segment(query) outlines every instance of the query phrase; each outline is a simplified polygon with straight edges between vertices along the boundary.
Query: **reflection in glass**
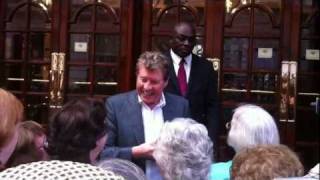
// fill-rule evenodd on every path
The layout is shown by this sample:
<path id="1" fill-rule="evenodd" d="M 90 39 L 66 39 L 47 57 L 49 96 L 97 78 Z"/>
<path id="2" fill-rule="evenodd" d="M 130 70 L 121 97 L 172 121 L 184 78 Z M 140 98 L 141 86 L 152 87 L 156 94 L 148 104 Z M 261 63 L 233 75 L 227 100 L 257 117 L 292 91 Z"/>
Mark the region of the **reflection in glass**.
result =
<path id="1" fill-rule="evenodd" d="M 89 89 L 89 84 L 90 86 L 91 82 L 89 82 L 89 74 L 90 70 L 89 67 L 70 67 L 69 70 L 69 77 L 68 88 L 68 92 L 73 93 L 88 93 Z"/>
<path id="2" fill-rule="evenodd" d="M 79 9 L 82 5 L 79 5 L 79 7 L 77 6 L 73 6 L 73 8 L 76 8 L 76 12 L 72 12 L 74 13 L 69 17 L 75 18 L 77 19 L 72 19 L 72 23 L 70 25 L 70 30 L 73 31 L 88 31 L 92 30 L 92 25 L 91 21 L 94 13 L 93 12 L 93 6 L 89 6 L 85 8 L 78 12 L 81 14 L 75 14 Z"/>
<path id="3" fill-rule="evenodd" d="M 320 29 L 319 25 L 320 19 L 320 12 L 319 14 L 320 9 L 320 5 L 319 1 L 315 0 L 303 0 L 302 3 L 302 11 L 301 20 L 302 32 L 302 36 L 303 38 L 309 36 L 315 36 L 319 35 Z"/>
<path id="4" fill-rule="evenodd" d="M 152 38 L 152 42 L 151 49 L 155 51 L 160 51 L 164 53 L 165 52 L 169 50 L 170 48 L 169 44 L 171 37 L 169 36 L 153 36 Z"/>
<path id="5" fill-rule="evenodd" d="M 223 76 L 223 82 L 224 82 L 222 87 L 226 89 L 237 90 L 244 90 L 246 89 L 247 81 L 247 76 L 246 74 L 236 73 L 225 73 Z"/>
<path id="6" fill-rule="evenodd" d="M 50 7 L 47 6 L 41 2 L 41 3 L 37 4 L 40 6 L 31 6 L 30 22 L 30 26 L 32 30 L 50 30 L 51 28 L 51 21 L 50 17 L 49 10 Z"/>
<path id="7" fill-rule="evenodd" d="M 222 95 L 224 103 L 225 102 L 231 102 L 235 103 L 240 102 L 245 102 L 246 100 L 246 92 L 226 92 L 222 91 Z"/>
<path id="8" fill-rule="evenodd" d="M 19 33 L 6 33 L 5 42 L 5 52 L 4 50 L 5 59 L 15 60 L 22 59 L 24 42 L 23 41 L 23 35 Z"/>
<path id="9" fill-rule="evenodd" d="M 95 78 L 96 76 L 95 89 L 95 93 L 93 94 L 106 94 L 111 95 L 116 93 L 117 91 L 118 84 L 117 81 L 117 72 L 116 67 L 112 68 L 108 67 L 96 67 L 96 71 Z"/>
<path id="10" fill-rule="evenodd" d="M 43 92 L 47 92 L 49 89 L 49 73 L 50 69 L 49 65 L 32 65 L 27 69 L 29 69 L 28 74 L 29 72 L 30 82 L 30 90 L 32 91 Z"/>
<path id="11" fill-rule="evenodd" d="M 90 39 L 90 35 L 88 34 L 71 34 L 70 37 L 70 61 L 89 61 L 89 51 L 90 45 L 89 43 Z"/>
<path id="12" fill-rule="evenodd" d="M 280 28 L 275 28 L 273 27 L 273 23 L 276 25 L 277 23 L 278 22 L 272 22 L 272 20 L 276 21 L 274 19 L 270 19 L 270 14 L 269 14 L 266 12 L 256 8 L 254 11 L 254 33 L 255 35 L 264 36 L 268 35 L 271 36 L 278 36 L 280 33 Z"/>
<path id="13" fill-rule="evenodd" d="M 42 124 L 47 124 L 49 119 L 47 118 L 49 117 L 48 110 L 48 100 L 49 100 L 47 96 L 32 96 L 30 95 L 26 97 L 26 116 L 27 120 L 32 120 Z"/>
<path id="14" fill-rule="evenodd" d="M 269 70 L 278 71 L 279 65 L 280 65 L 279 60 L 279 40 L 273 40 L 267 39 L 269 40 L 263 39 L 255 39 L 254 42 L 254 53 L 253 58 L 254 56 L 254 61 L 253 65 L 255 70 Z M 259 48 L 271 48 L 271 57 L 262 56 L 264 55 L 260 52 L 262 54 L 258 54 L 259 50 Z"/>
<path id="15" fill-rule="evenodd" d="M 118 35 L 104 35 L 98 34 L 100 35 L 96 35 L 96 39 L 95 44 L 96 42 L 95 48 L 96 46 L 96 53 L 95 51 L 96 58 L 95 58 L 97 62 L 117 62 L 118 60 L 120 49 L 119 51 L 120 45 L 120 39 Z"/>
<path id="16" fill-rule="evenodd" d="M 16 10 L 12 16 L 12 20 L 6 23 L 6 30 L 17 30 L 26 29 L 27 27 L 27 19 L 28 15 L 27 10 L 27 6 L 21 6 Z M 7 15 L 12 13 L 14 11 L 11 11 L 7 13 Z M 16 8 L 15 4 L 14 7 L 10 8 L 12 9 Z"/>
<path id="17" fill-rule="evenodd" d="M 277 103 L 276 99 L 277 101 L 275 94 L 266 94 L 252 93 L 251 96 L 251 102 L 259 104 L 275 104 Z"/>
<path id="18" fill-rule="evenodd" d="M 30 39 L 30 43 L 31 45 L 29 46 L 30 50 L 29 52 L 31 59 L 41 60 L 46 61 L 50 61 L 51 42 L 51 35 L 48 33 L 32 33 Z"/>
<path id="19" fill-rule="evenodd" d="M 22 73 L 22 65 L 18 64 L 5 64 L 3 70 L 4 68 L 4 75 L 5 79 L 4 86 L 6 89 L 15 90 L 22 90 L 23 85 L 24 81 L 24 79 Z"/>
<path id="20" fill-rule="evenodd" d="M 224 43 L 224 59 L 223 68 L 233 68 L 237 69 L 246 70 L 247 68 L 248 54 L 248 39 L 244 38 L 225 38 Z"/>
<path id="21" fill-rule="evenodd" d="M 105 29 L 109 31 L 119 32 L 120 25 L 116 25 L 119 19 L 120 10 L 119 8 L 115 9 L 112 7 L 108 5 L 105 5 L 109 7 L 108 9 L 104 7 L 100 6 L 97 6 L 96 13 L 96 20 L 97 26 L 96 26 L 98 30 L 102 30 Z"/>
<path id="22" fill-rule="evenodd" d="M 298 94 L 301 93 L 320 93 L 320 86 L 319 82 L 320 76 L 319 70 L 317 74 L 315 72 L 313 75 L 305 74 L 307 75 L 300 74 L 298 77 L 298 86 L 297 88 Z"/>
<path id="23" fill-rule="evenodd" d="M 278 76 L 276 74 L 264 73 L 266 74 L 260 73 L 258 74 L 253 74 L 251 81 L 252 83 L 252 89 L 257 90 L 272 91 L 276 91 L 276 89 L 278 81 Z"/>

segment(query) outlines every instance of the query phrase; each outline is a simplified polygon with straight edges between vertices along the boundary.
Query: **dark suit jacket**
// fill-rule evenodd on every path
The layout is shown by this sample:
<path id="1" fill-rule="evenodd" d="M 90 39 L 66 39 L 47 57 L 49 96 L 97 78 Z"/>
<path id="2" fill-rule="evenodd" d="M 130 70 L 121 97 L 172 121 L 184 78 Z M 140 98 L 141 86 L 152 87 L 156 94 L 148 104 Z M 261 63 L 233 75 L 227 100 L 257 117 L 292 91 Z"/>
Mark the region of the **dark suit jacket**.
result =
<path id="1" fill-rule="evenodd" d="M 209 135 L 214 142 L 217 142 L 219 126 L 218 113 L 218 105 L 217 82 L 217 75 L 213 68 L 212 64 L 204 58 L 202 58 L 196 55 L 192 54 L 192 60 L 190 73 L 187 91 L 186 95 L 186 99 L 188 99 L 192 118 L 206 126 L 209 132 Z M 170 62 L 169 77 L 169 81 L 165 91 L 181 96 L 180 90 L 177 77 L 174 68 L 172 59 L 170 53 L 166 53 Z"/>
<path id="2" fill-rule="evenodd" d="M 133 146 L 141 144 L 145 142 L 144 133 L 142 114 L 141 106 L 138 101 L 138 96 L 136 91 L 131 91 L 129 92 L 113 96 L 107 99 L 106 103 L 107 115 L 107 127 L 108 131 L 106 147 L 101 154 L 100 158 L 120 158 L 129 160 L 134 162 L 144 169 L 145 165 L 145 160 L 141 159 L 133 159 L 131 150 Z M 171 120 L 177 117 L 189 117 L 189 108 L 187 100 L 178 96 L 168 93 L 164 93 L 166 104 L 163 108 L 164 121 Z"/>

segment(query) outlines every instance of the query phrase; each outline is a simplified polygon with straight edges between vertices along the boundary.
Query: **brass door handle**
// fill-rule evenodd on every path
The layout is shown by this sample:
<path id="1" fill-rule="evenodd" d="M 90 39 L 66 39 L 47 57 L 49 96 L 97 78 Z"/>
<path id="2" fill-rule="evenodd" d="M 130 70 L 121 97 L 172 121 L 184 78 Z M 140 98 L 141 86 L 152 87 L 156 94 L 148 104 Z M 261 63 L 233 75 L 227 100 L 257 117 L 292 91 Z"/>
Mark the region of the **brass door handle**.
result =
<path id="1" fill-rule="evenodd" d="M 219 93 L 220 81 L 220 59 L 218 58 L 207 58 L 207 60 L 211 62 L 213 67 L 213 69 L 216 73 L 217 71 L 217 90 Z"/>
<path id="2" fill-rule="evenodd" d="M 296 115 L 295 112 L 296 101 L 297 81 L 297 62 L 293 61 L 282 61 L 281 71 L 281 75 L 280 96 L 280 119 L 287 119 L 287 122 L 295 122 Z"/>
<path id="3" fill-rule="evenodd" d="M 51 61 L 50 80 L 50 97 L 49 101 L 50 103 L 50 107 L 56 108 L 61 106 L 63 102 L 63 89 L 65 65 L 65 53 L 63 53 L 53 52 L 51 55 Z"/>

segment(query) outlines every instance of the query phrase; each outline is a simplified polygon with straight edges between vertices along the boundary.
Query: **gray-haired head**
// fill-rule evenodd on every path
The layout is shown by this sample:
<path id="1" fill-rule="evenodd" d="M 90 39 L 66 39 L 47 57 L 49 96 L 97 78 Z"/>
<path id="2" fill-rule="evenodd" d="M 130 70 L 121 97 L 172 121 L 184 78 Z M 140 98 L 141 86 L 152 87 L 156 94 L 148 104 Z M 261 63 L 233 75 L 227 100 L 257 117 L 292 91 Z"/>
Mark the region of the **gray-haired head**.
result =
<path id="1" fill-rule="evenodd" d="M 163 176 L 166 180 L 179 179 L 189 180 L 206 179 L 208 178 L 209 169 L 212 162 L 213 148 L 213 144 L 208 135 L 208 131 L 204 125 L 200 124 L 193 120 L 188 118 L 177 118 L 170 122 L 165 122 L 165 123 L 161 131 L 160 135 L 155 144 L 155 150 L 153 155 L 155 159 L 163 174 Z"/>
<path id="2" fill-rule="evenodd" d="M 114 173 L 123 177 L 127 180 L 147 180 L 145 175 L 141 168 L 139 167 L 135 164 L 127 160 L 115 158 L 111 158 L 113 159 L 108 159 L 100 161 L 97 165 L 99 167 L 106 170 L 114 172 Z"/>
<path id="3" fill-rule="evenodd" d="M 169 62 L 166 56 L 161 53 L 162 52 L 154 51 L 147 51 L 143 53 L 142 53 L 138 59 L 136 66 L 136 73 L 138 73 L 141 66 L 144 66 L 146 69 L 151 70 L 160 70 L 164 76 L 165 77 L 163 77 L 165 81 L 168 80 L 169 76 Z"/>
<path id="4" fill-rule="evenodd" d="M 233 147 L 236 152 L 244 148 L 250 147 L 258 145 L 269 144 L 279 144 L 279 133 L 277 127 L 273 118 L 267 111 L 260 107 L 255 105 L 250 104 L 246 104 L 239 107 L 235 109 L 231 122 L 231 127 L 228 136 L 227 141 L 229 146 Z"/>

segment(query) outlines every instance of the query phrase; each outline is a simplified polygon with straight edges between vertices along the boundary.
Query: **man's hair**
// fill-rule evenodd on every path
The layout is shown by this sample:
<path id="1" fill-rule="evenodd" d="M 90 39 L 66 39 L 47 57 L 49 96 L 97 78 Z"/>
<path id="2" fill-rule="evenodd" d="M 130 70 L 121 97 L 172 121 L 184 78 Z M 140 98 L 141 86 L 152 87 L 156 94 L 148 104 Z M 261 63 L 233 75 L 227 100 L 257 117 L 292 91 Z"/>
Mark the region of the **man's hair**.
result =
<path id="1" fill-rule="evenodd" d="M 165 81 L 168 80 L 169 74 L 169 63 L 167 57 L 161 53 L 156 51 L 147 51 L 143 53 L 142 53 L 138 59 L 136 66 L 136 73 L 138 73 L 141 67 L 142 66 L 149 70 L 153 71 L 154 70 L 159 70 L 163 73 L 164 77 L 163 77 Z"/>
<path id="2" fill-rule="evenodd" d="M 248 148 L 244 149 L 238 153 L 234 157 L 231 169 L 231 179 L 234 180 L 258 180 L 256 179 L 267 180 L 276 178 L 287 177 L 293 177 L 302 176 L 304 172 L 304 168 L 296 154 L 292 151 L 286 146 L 282 145 L 262 145 L 252 148 Z"/>
<path id="3" fill-rule="evenodd" d="M 208 132 L 205 126 L 191 119 L 187 118 L 177 118 L 170 122 L 165 122 L 165 123 L 161 131 L 160 135 L 155 144 L 154 158 L 159 166 L 163 175 L 166 180 L 177 179 L 184 179 L 188 180 L 197 179 L 207 179 L 211 163 L 212 163 L 213 148 L 213 144 L 208 135 Z"/>
<path id="4" fill-rule="evenodd" d="M 19 122 L 21 122 L 23 118 L 24 112 L 24 108 L 21 102 L 11 93 L 1 88 L 0 89 L 0 149 L 5 146 L 8 142 L 13 136 L 15 132 L 15 128 Z"/>
<path id="5" fill-rule="evenodd" d="M 64 160 L 68 160 L 80 162 L 90 163 L 89 152 L 96 147 L 96 142 L 106 131 L 106 127 L 104 122 L 106 115 L 106 111 L 104 105 L 102 101 L 91 98 L 87 98 L 83 99 L 73 100 L 69 102 L 59 111 L 53 116 L 49 123 L 48 148 L 48 152 L 53 159 Z"/>
<path id="6" fill-rule="evenodd" d="M 250 104 L 246 104 L 248 105 L 243 105 L 235 109 L 231 122 L 231 128 L 228 134 L 227 140 L 229 145 L 234 148 L 236 152 L 244 148 L 262 144 L 279 144 L 279 135 L 277 127 L 272 116 L 266 111 L 262 108 L 258 106 Z"/>
<path id="7" fill-rule="evenodd" d="M 196 30 L 194 24 L 191 23 L 186 21 L 181 21 L 183 22 L 178 22 L 180 23 L 175 24 L 174 29 L 174 33 L 176 33 L 177 28 L 179 28 L 181 26 L 189 26 L 191 29 L 194 35 L 196 34 Z"/>
<path id="8" fill-rule="evenodd" d="M 100 161 L 97 165 L 99 167 L 105 170 L 111 171 L 118 175 L 119 175 L 129 180 L 147 180 L 145 175 L 141 168 L 135 164 L 127 160 L 115 158 L 111 158 L 113 159 L 108 159 Z"/>

